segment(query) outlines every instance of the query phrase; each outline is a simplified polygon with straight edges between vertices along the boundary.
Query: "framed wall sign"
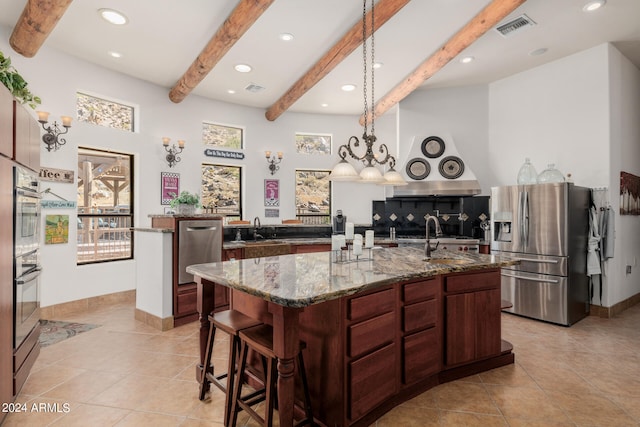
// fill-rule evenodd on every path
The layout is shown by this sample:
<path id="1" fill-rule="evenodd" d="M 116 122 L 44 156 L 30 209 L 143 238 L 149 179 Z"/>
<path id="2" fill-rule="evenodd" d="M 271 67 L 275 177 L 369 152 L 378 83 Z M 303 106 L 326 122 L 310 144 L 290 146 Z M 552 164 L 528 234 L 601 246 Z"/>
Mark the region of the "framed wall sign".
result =
<path id="1" fill-rule="evenodd" d="M 68 243 L 69 225 L 69 215 L 45 215 L 45 244 L 53 244 Z"/>
<path id="2" fill-rule="evenodd" d="M 161 205 L 169 205 L 172 199 L 176 196 L 180 194 L 179 188 L 180 180 L 179 173 L 161 172 Z"/>
<path id="3" fill-rule="evenodd" d="M 264 189 L 265 193 L 264 206 L 279 206 L 279 179 L 264 179 Z"/>

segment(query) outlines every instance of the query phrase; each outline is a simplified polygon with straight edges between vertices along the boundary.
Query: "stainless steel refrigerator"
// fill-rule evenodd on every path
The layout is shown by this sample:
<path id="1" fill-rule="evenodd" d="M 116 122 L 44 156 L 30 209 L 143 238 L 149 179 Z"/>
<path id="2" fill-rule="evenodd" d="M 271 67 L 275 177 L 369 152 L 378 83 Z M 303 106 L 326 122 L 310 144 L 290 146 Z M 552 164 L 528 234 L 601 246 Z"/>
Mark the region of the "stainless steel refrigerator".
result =
<path id="1" fill-rule="evenodd" d="M 521 264 L 501 270 L 502 299 L 511 302 L 514 306 L 504 310 L 523 316 L 568 326 L 589 315 L 589 279 L 586 273 L 586 266 L 588 231 L 588 211 L 590 203 L 590 190 L 570 183 L 546 183 L 542 184 L 493 187 L 491 194 L 491 253 L 519 258 Z"/>

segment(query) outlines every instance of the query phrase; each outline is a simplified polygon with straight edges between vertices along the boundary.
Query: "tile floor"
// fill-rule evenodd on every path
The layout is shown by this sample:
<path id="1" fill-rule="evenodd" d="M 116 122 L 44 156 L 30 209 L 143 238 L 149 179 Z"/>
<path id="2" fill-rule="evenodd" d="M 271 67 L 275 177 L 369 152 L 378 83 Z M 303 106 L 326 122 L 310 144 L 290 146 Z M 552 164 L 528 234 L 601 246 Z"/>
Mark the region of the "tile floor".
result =
<path id="1" fill-rule="evenodd" d="M 376 422 L 376 426 L 640 426 L 640 304 L 612 319 L 588 318 L 569 328 L 561 327 L 503 314 L 503 337 L 514 344 L 515 364 L 436 387 L 394 409 Z M 101 324 L 101 327 L 43 349 L 39 359 L 16 402 L 28 404 L 29 412 L 9 414 L 2 427 L 53 426 L 154 426 L 179 426 L 183 427 L 222 426 L 223 394 L 214 386 L 211 397 L 202 403 L 198 400 L 194 369 L 198 352 L 197 325 L 193 323 L 162 333 L 134 320 L 134 307 L 130 305 L 110 305 L 88 314 L 70 316 L 62 320 Z M 224 367 L 228 341 L 220 340 L 214 352 L 214 363 Z M 47 403 L 49 410 L 32 412 L 33 403 Z M 239 425 L 251 425 L 244 416 Z"/>

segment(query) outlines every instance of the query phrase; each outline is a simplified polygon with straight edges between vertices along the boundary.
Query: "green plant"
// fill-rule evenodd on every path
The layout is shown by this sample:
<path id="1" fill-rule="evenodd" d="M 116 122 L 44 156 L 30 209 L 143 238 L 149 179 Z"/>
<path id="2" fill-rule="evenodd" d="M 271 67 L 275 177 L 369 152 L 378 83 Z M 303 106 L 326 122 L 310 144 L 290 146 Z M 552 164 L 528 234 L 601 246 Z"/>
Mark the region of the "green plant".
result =
<path id="1" fill-rule="evenodd" d="M 33 109 L 42 102 L 38 96 L 33 95 L 27 87 L 28 83 L 24 79 L 11 64 L 11 60 L 9 57 L 5 57 L 2 51 L 0 51 L 0 80 L 20 103 L 29 105 Z"/>
<path id="2" fill-rule="evenodd" d="M 178 206 L 176 205 L 183 204 L 194 205 L 198 207 L 200 203 L 199 197 L 197 194 L 193 194 L 187 191 L 182 191 L 178 197 L 175 193 L 169 193 L 175 197 L 171 200 L 170 205 L 172 208 Z"/>

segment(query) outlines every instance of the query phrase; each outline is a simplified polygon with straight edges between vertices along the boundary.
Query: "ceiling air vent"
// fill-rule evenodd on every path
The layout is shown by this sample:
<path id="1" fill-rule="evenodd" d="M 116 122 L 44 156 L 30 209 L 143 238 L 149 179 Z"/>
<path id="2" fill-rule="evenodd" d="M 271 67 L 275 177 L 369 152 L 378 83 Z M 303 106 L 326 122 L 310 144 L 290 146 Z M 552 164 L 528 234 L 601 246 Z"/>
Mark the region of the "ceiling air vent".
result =
<path id="1" fill-rule="evenodd" d="M 246 90 L 253 93 L 257 93 L 263 91 L 265 88 L 261 86 L 254 83 L 250 83 L 249 85 L 245 87 L 245 91 Z"/>
<path id="2" fill-rule="evenodd" d="M 537 24 L 525 14 L 524 14 L 511 21 L 499 26 L 495 29 L 503 36 L 506 37 L 510 36 L 516 32 L 524 29 L 527 27 L 534 26 Z"/>

